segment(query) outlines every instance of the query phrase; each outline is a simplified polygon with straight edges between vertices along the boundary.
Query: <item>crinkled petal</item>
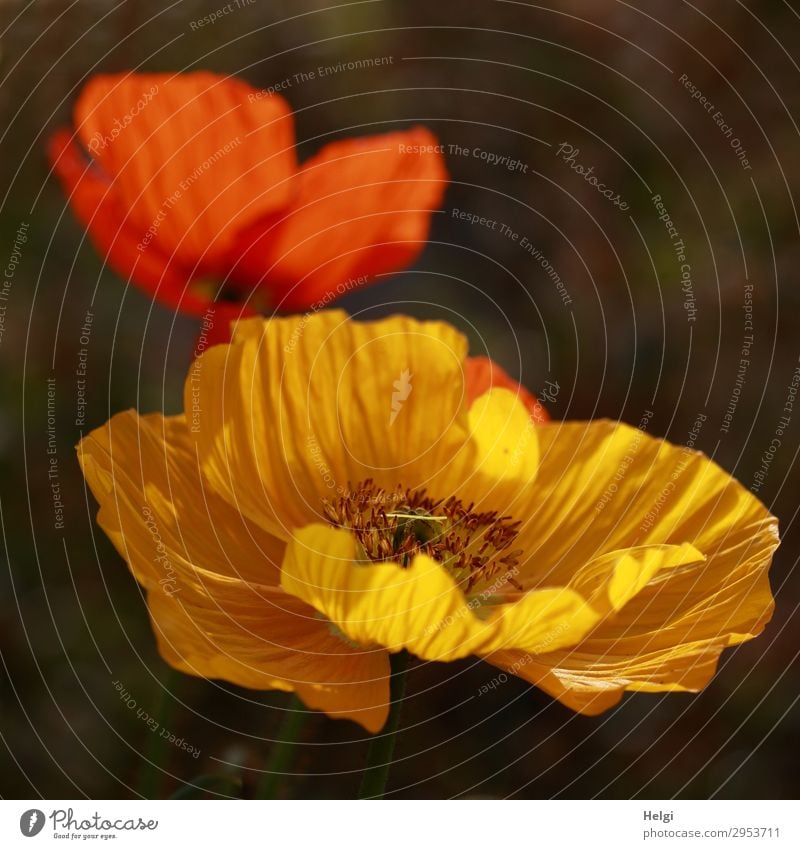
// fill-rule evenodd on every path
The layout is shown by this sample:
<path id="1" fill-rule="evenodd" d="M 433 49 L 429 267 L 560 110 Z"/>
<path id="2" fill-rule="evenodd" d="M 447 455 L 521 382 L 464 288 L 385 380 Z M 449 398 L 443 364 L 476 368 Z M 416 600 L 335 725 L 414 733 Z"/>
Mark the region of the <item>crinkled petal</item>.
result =
<path id="1" fill-rule="evenodd" d="M 395 563 L 368 563 L 357 561 L 357 543 L 350 532 L 320 525 L 310 525 L 297 532 L 288 545 L 282 569 L 281 586 L 319 610 L 355 643 L 365 646 L 382 646 L 393 652 L 405 649 L 426 660 L 450 661 L 478 652 L 488 652 L 511 646 L 524 646 L 528 651 L 547 650 L 576 643 L 598 620 L 598 613 L 576 592 L 569 588 L 548 588 L 529 593 L 513 604 L 484 605 L 482 597 L 467 598 L 443 566 L 425 555 L 418 555 L 405 568 Z"/>
<path id="2" fill-rule="evenodd" d="M 692 544 L 679 545 L 663 545 L 641 546 L 607 553 L 596 558 L 576 571 L 569 584 L 606 615 L 618 612 L 656 576 L 666 570 L 701 564 L 707 559 Z"/>
<path id="3" fill-rule="evenodd" d="M 200 474 L 196 453 L 183 417 L 139 416 L 130 411 L 114 417 L 107 425 L 92 432 L 79 446 L 79 458 L 88 483 L 101 506 L 97 519 L 148 593 L 148 604 L 162 655 L 171 664 L 192 674 L 223 679 L 247 687 L 295 690 L 308 706 L 324 710 L 333 716 L 348 716 L 375 732 L 385 721 L 388 696 L 388 662 L 385 652 L 357 650 L 336 635 L 311 607 L 277 587 L 284 544 L 248 521 L 212 492 Z"/>
<path id="4" fill-rule="evenodd" d="M 774 607 L 767 572 L 778 541 L 777 522 L 754 496 L 702 454 L 658 440 L 627 426 L 601 421 L 537 427 L 541 457 L 537 479 L 541 507 L 525 520 L 522 536 L 528 555 L 522 577 L 525 588 L 563 582 L 580 589 L 591 598 L 592 570 L 575 564 L 598 562 L 621 551 L 647 546 L 688 545 L 704 556 L 699 560 L 685 547 L 689 559 L 650 573 L 633 570 L 620 585 L 638 588 L 629 599 L 625 593 L 608 607 L 616 609 L 573 649 L 552 652 L 528 663 L 521 654 L 496 653 L 491 661 L 539 685 L 575 709 L 591 713 L 617 701 L 623 690 L 699 690 L 712 678 L 721 650 L 759 635 L 770 618 Z"/>
<path id="5" fill-rule="evenodd" d="M 626 691 L 667 692 L 698 692 L 708 685 L 716 671 L 719 656 L 726 644 L 724 639 L 684 643 L 669 650 L 609 659 L 579 650 L 556 652 L 535 657 L 528 653 L 513 650 L 494 653 L 489 659 L 495 665 L 539 687 L 573 710 L 586 715 L 596 715 L 616 705 Z"/>
<path id="6" fill-rule="evenodd" d="M 269 532 L 288 539 L 293 529 L 324 518 L 323 500 L 335 500 L 368 478 L 389 490 L 424 489 L 435 499 L 458 495 L 482 509 L 525 516 L 533 508 L 532 491 L 538 460 L 536 428 L 523 404 L 510 391 L 498 388 L 482 395 L 467 412 L 464 402 L 463 367 L 466 342 L 450 325 L 398 316 L 376 322 L 355 322 L 339 311 L 325 311 L 308 316 L 239 322 L 232 344 L 208 351 L 193 366 L 185 390 L 185 411 L 198 411 L 192 430 L 204 471 L 218 493 Z"/>
<path id="7" fill-rule="evenodd" d="M 534 583 L 569 583 L 576 568 L 607 552 L 643 545 L 690 543 L 710 559 L 702 571 L 715 574 L 709 561 L 715 551 L 733 551 L 746 564 L 753 553 L 764 567 L 777 540 L 776 521 L 761 503 L 721 468 L 700 453 L 650 436 L 626 424 L 601 420 L 590 422 L 546 423 L 536 428 L 540 458 L 537 476 L 537 509 L 523 518 L 520 544 L 531 554 L 530 580 Z"/>
<path id="8" fill-rule="evenodd" d="M 78 447 L 78 457 L 88 483 L 100 505 L 98 522 L 130 565 L 136 579 L 150 590 L 171 580 L 176 587 L 202 589 L 204 579 L 215 575 L 267 585 L 277 585 L 284 544 L 241 516 L 213 492 L 201 476 L 196 449 L 188 434 L 190 425 L 183 416 L 165 417 L 158 414 L 141 416 L 129 411 L 119 414 L 84 438 Z"/>
<path id="9" fill-rule="evenodd" d="M 156 590 L 148 593 L 148 605 L 161 656 L 176 669 L 197 676 L 223 680 L 252 689 L 276 689 L 296 692 L 307 707 L 323 711 L 331 717 L 352 719 L 374 734 L 385 724 L 389 706 L 388 655 L 381 649 L 359 649 L 347 644 L 304 602 L 276 588 L 259 588 L 258 593 L 248 593 L 243 586 L 235 598 L 219 604 L 216 599 L 181 594 L 170 596 Z"/>
<path id="10" fill-rule="evenodd" d="M 196 427 L 191 428 L 203 469 L 216 490 L 252 520 L 276 535 L 288 538 L 292 529 L 322 518 L 323 499 L 338 499 L 351 485 L 369 478 L 392 489 L 398 484 L 412 488 L 432 485 L 443 476 L 464 474 L 452 464 L 469 437 L 461 371 L 466 344 L 462 336 L 444 323 L 418 321 L 400 316 L 373 323 L 354 322 L 338 311 L 268 321 L 246 320 L 238 324 L 232 345 L 211 348 L 193 365 L 185 390 L 185 410 L 197 409 Z M 454 491 L 442 485 L 443 494 Z"/>
<path id="11" fill-rule="evenodd" d="M 579 639 L 595 632 L 606 618 L 613 616 L 641 591 L 653 577 L 662 572 L 703 560 L 702 555 L 690 545 L 678 546 L 662 546 L 636 548 L 604 555 L 583 566 L 572 579 L 569 588 L 580 597 L 591 610 L 590 619 L 586 620 L 588 627 L 579 634 Z M 504 611 L 505 640 L 497 642 L 502 652 L 512 647 L 524 648 L 529 655 L 549 653 L 559 648 L 576 645 L 576 632 L 566 627 L 563 621 L 557 619 L 540 634 L 528 637 L 531 628 L 538 628 L 538 621 L 530 601 L 543 593 L 562 592 L 550 588 L 524 592 L 502 591 L 487 600 Z M 507 590 L 509 584 L 503 584 L 503 590 Z"/>

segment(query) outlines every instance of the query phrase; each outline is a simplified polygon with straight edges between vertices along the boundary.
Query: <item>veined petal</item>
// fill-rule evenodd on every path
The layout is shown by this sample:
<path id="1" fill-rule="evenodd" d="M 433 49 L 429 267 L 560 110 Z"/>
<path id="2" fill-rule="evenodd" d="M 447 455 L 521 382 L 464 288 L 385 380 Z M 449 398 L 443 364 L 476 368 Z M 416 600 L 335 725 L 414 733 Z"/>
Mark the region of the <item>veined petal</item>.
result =
<path id="1" fill-rule="evenodd" d="M 421 554 L 405 567 L 395 563 L 359 563 L 355 539 L 349 532 L 320 525 L 310 525 L 297 532 L 288 545 L 280 585 L 321 612 L 355 643 L 365 646 L 382 646 L 393 652 L 405 649 L 426 660 L 450 661 L 478 652 L 488 652 L 510 646 L 547 651 L 577 642 L 598 620 L 598 614 L 571 588 L 544 589 L 530 593 L 514 604 L 486 605 L 481 597 L 467 598 L 441 564 Z"/>
<path id="2" fill-rule="evenodd" d="M 590 714 L 617 702 L 624 690 L 700 690 L 713 675 L 721 650 L 758 635 L 770 618 L 774 607 L 767 572 L 778 541 L 777 523 L 760 502 L 704 455 L 657 440 L 629 427 L 606 422 L 543 425 L 538 429 L 541 457 L 537 481 L 542 507 L 525 522 L 521 536 L 531 553 L 523 574 L 526 588 L 564 581 L 595 598 L 590 586 L 604 575 L 609 614 L 574 649 L 553 651 L 528 662 L 524 654 L 503 652 L 493 655 L 490 661 L 546 689 L 570 707 Z M 614 591 L 608 580 L 608 567 L 624 551 L 652 551 L 644 564 L 624 566 Z M 654 569 L 663 546 L 684 546 L 667 565 Z"/>
<path id="3" fill-rule="evenodd" d="M 602 629 L 613 640 L 637 634 L 639 649 L 644 652 L 705 639 L 733 644 L 757 635 L 771 615 L 773 604 L 767 573 L 778 540 L 777 522 L 755 497 L 704 455 L 657 440 L 627 426 L 598 422 L 538 427 L 542 459 L 537 480 L 542 506 L 524 525 L 521 535 L 532 555 L 526 573 L 532 586 L 573 581 L 579 565 L 614 550 L 644 545 L 691 545 L 705 557 L 658 573 Z"/>
<path id="4" fill-rule="evenodd" d="M 296 163 L 291 112 L 281 97 L 260 93 L 242 81 L 206 72 L 180 74 L 136 74 L 96 75 L 85 85 L 75 106 L 75 125 L 84 144 L 113 181 L 123 206 L 140 228 L 150 229 L 151 242 L 161 254 L 178 257 L 182 264 L 192 269 L 202 256 L 208 263 L 227 252 L 238 230 L 288 203 Z"/>
<path id="5" fill-rule="evenodd" d="M 686 643 L 667 651 L 658 651 L 640 655 L 609 657 L 583 652 L 581 648 L 536 656 L 515 650 L 494 653 L 489 659 L 494 665 L 539 687 L 569 708 L 586 715 L 596 715 L 616 705 L 626 691 L 667 692 L 700 692 L 715 674 L 719 657 L 726 644 L 724 639 Z"/>
<path id="6" fill-rule="evenodd" d="M 657 439 L 623 423 L 598 421 L 590 422 L 547 423 L 536 428 L 541 460 L 537 472 L 537 509 L 524 518 L 519 544 L 530 554 L 529 585 L 569 583 L 577 568 L 606 553 L 644 545 L 692 545 L 708 559 L 699 572 L 722 579 L 713 566 L 714 553 L 725 551 L 745 569 L 753 554 L 765 571 L 777 540 L 777 523 L 760 502 L 716 464 L 698 452 Z"/>
<path id="7" fill-rule="evenodd" d="M 232 345 L 211 348 L 194 364 L 185 388 L 185 410 L 198 409 L 192 433 L 204 472 L 218 494 L 270 532 L 287 539 L 293 529 L 322 518 L 323 499 L 334 499 L 352 485 L 369 477 L 392 490 L 398 484 L 411 488 L 431 486 L 445 495 L 454 493 L 454 481 L 464 477 L 472 457 L 467 455 L 468 423 L 463 401 L 462 363 L 466 346 L 464 338 L 447 324 L 396 317 L 373 323 L 352 322 L 340 311 L 328 311 L 308 316 L 239 322 Z"/>
<path id="8" fill-rule="evenodd" d="M 467 656 L 486 638 L 488 626 L 479 621 L 450 576 L 430 557 L 417 556 L 406 569 L 392 563 L 379 564 L 358 562 L 355 539 L 349 532 L 320 525 L 310 525 L 297 532 L 287 547 L 281 578 L 282 588 L 315 607 L 357 644 L 364 646 L 382 646 L 393 652 L 406 648 L 423 659 L 445 661 Z"/>
<path id="9" fill-rule="evenodd" d="M 364 285 L 368 279 L 407 266 L 420 253 L 427 239 L 432 211 L 440 205 L 447 177 L 437 138 L 425 128 L 417 127 L 407 131 L 333 142 L 307 161 L 298 172 L 291 207 L 280 216 L 260 223 L 241 233 L 233 249 L 232 275 L 251 286 L 260 285 L 272 290 L 275 303 L 283 310 L 300 310 L 336 296 L 342 283 L 354 288 Z"/>
<path id="10" fill-rule="evenodd" d="M 352 719 L 374 734 L 385 724 L 389 706 L 388 655 L 384 650 L 361 650 L 348 645 L 304 602 L 275 588 L 261 589 L 252 597 L 241 587 L 240 598 L 218 605 L 215 599 L 202 599 L 195 595 L 169 595 L 156 591 L 148 593 L 148 605 L 161 656 L 178 670 L 201 677 L 224 680 L 251 689 L 276 689 L 296 692 L 307 707 L 323 711 L 332 717 Z"/>
<path id="11" fill-rule="evenodd" d="M 596 558 L 577 570 L 569 584 L 591 602 L 594 607 L 606 615 L 619 611 L 650 582 L 652 578 L 664 570 L 684 566 L 702 564 L 706 557 L 690 544 L 678 545 L 662 545 L 642 546 L 607 553 Z"/>
<path id="12" fill-rule="evenodd" d="M 266 585 L 277 585 L 284 544 L 241 516 L 211 490 L 202 478 L 196 452 L 184 417 L 140 416 L 130 411 L 114 416 L 106 425 L 91 432 L 78 446 L 78 458 L 87 481 L 100 505 L 98 522 L 129 564 L 137 580 L 149 589 L 170 584 L 173 589 L 193 587 L 202 590 L 203 581 L 215 575 L 257 582 Z"/>
<path id="13" fill-rule="evenodd" d="M 494 652 L 489 659 L 493 665 L 538 687 L 574 711 L 589 716 L 597 715 L 616 705 L 623 696 L 624 688 L 602 680 L 589 684 L 567 677 L 563 680 L 555 675 L 549 666 L 541 664 L 539 657 L 530 653 L 516 650 Z"/>
<path id="14" fill-rule="evenodd" d="M 277 587 L 284 544 L 244 519 L 207 487 L 199 472 L 199 464 L 183 417 L 138 416 L 130 411 L 114 417 L 107 425 L 94 431 L 79 445 L 79 458 L 88 483 L 101 506 L 97 519 L 148 594 L 148 604 L 163 658 L 181 670 L 254 688 L 295 690 L 308 706 L 354 719 L 373 732 L 385 722 L 388 699 L 388 662 L 385 652 L 356 650 L 338 637 L 311 607 Z"/>
<path id="15" fill-rule="evenodd" d="M 501 592 L 493 602 L 492 614 L 502 618 L 502 637 L 483 647 L 481 653 L 486 654 L 497 649 L 502 653 L 510 648 L 523 649 L 530 655 L 540 655 L 575 645 L 583 638 L 592 633 L 605 619 L 618 611 L 640 591 L 652 577 L 663 570 L 703 560 L 703 556 L 690 545 L 682 546 L 654 546 L 609 553 L 596 559 L 579 570 L 567 588 L 546 588 L 525 592 Z"/>
<path id="16" fill-rule="evenodd" d="M 512 602 L 486 606 L 486 619 L 496 626 L 492 639 L 486 641 L 476 652 L 483 655 L 512 648 L 522 650 L 531 655 L 540 654 L 575 645 L 596 625 L 600 618 L 600 613 L 579 593 L 568 587 L 536 589 L 521 595 Z"/>

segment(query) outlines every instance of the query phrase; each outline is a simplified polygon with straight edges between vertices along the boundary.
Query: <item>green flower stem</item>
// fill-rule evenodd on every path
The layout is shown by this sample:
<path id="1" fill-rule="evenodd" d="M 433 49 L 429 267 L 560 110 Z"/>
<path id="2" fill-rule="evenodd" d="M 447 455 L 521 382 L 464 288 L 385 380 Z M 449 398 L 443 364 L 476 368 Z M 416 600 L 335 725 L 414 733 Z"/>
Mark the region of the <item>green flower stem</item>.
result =
<path id="1" fill-rule="evenodd" d="M 149 737 L 146 749 L 145 759 L 142 763 L 138 783 L 138 794 L 144 798 L 152 800 L 162 798 L 161 790 L 163 786 L 164 772 L 171 749 L 170 744 L 160 735 L 161 729 L 173 730 L 173 721 L 175 716 L 176 700 L 174 692 L 181 678 L 172 668 L 168 668 L 159 684 L 156 693 L 155 703 L 151 716 L 157 723 L 155 729 L 148 729 Z"/>
<path id="2" fill-rule="evenodd" d="M 389 714 L 386 724 L 380 733 L 373 738 L 368 751 L 367 766 L 362 779 L 359 792 L 359 799 L 374 799 L 383 797 L 392 762 L 403 699 L 406 688 L 406 671 L 409 655 L 404 651 L 390 655 L 391 672 L 390 683 L 390 696 L 391 700 Z"/>
<path id="3" fill-rule="evenodd" d="M 305 723 L 307 716 L 306 708 L 296 695 L 292 694 L 276 736 L 265 768 L 257 784 L 256 799 L 275 799 L 277 790 L 293 758 L 299 735 Z"/>

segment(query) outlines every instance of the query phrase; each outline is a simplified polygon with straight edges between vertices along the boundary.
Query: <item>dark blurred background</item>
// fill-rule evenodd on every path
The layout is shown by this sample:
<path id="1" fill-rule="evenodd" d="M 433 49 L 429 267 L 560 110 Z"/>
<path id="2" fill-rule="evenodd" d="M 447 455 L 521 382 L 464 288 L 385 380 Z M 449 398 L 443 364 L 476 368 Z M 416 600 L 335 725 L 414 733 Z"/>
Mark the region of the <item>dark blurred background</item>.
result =
<path id="1" fill-rule="evenodd" d="M 96 71 L 204 69 L 239 75 L 261 88 L 322 65 L 391 56 L 373 70 L 344 70 L 288 87 L 302 159 L 332 139 L 424 123 L 447 144 L 468 150 L 446 156 L 453 182 L 433 223 L 430 245 L 412 269 L 339 302 L 373 317 L 397 311 L 446 318 L 467 332 L 475 353 L 488 352 L 536 393 L 550 380 L 561 387 L 550 414 L 557 419 L 606 416 L 636 423 L 652 409 L 650 432 L 681 443 L 703 415 L 696 444 L 749 487 L 776 435 L 800 353 L 797 184 L 799 176 L 800 16 L 790 2 L 627 3 L 604 0 L 534 3 L 449 0 L 368 0 L 341 5 L 308 0 L 240 0 L 214 24 L 194 30 L 189 24 L 226 5 L 216 2 L 0 1 L 0 205 L 1 239 L 0 444 L 3 549 L 6 560 L 0 609 L 0 728 L 7 748 L 0 756 L 0 796 L 127 797 L 137 793 L 168 794 L 201 773 L 243 776 L 246 794 L 267 754 L 287 698 L 171 674 L 158 657 L 140 592 L 122 561 L 94 523 L 95 506 L 83 487 L 72 449 L 81 434 L 123 408 L 176 411 L 197 331 L 197 322 L 169 314 L 104 267 L 73 218 L 43 159 L 47 134 L 69 117 L 80 84 Z M 797 797 L 796 741 L 800 735 L 797 582 L 800 422 L 799 405 L 773 451 L 759 495 L 780 518 L 784 540 L 772 572 L 778 612 L 763 637 L 724 656 L 718 677 L 701 695 L 631 695 L 614 711 L 598 718 L 579 717 L 517 679 L 478 696 L 497 670 L 473 661 L 412 669 L 390 792 L 397 797 Z M 301 797 L 354 796 L 367 747 L 354 724 L 313 716 L 284 794 Z M 76 376 L 84 319 L 89 308 L 95 316 L 88 352 L 86 428 L 75 427 Z M 117 693 L 117 680 L 140 706 L 201 752 L 198 758 L 157 739 Z M 615 206 L 565 162 L 566 143 L 621 200 Z M 683 242 L 689 278 L 681 281 L 682 264 L 652 196 L 659 195 Z M 65 528 L 56 528 L 48 470 L 56 456 Z M 519 238 L 455 218 L 454 208 L 505 223 Z M 750 365 L 742 375 L 739 363 L 750 299 L 753 319 Z M 518 161 L 513 171 L 471 155 L 475 148 Z M 164 765 L 155 781 L 141 770 L 145 757 Z M 54 379 L 54 423 L 48 435 L 48 379 Z"/>

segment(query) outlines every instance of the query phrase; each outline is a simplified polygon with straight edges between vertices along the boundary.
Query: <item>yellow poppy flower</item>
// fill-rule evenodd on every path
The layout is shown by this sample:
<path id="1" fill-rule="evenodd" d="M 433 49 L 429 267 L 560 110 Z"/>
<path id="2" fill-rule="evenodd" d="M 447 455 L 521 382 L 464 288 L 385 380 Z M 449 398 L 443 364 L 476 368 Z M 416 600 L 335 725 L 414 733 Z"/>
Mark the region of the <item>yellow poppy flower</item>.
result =
<path id="1" fill-rule="evenodd" d="M 145 590 L 161 655 L 179 670 L 252 688 L 294 690 L 309 707 L 355 720 L 374 733 L 387 719 L 389 654 L 404 649 L 423 660 L 450 661 L 473 654 L 542 688 L 576 711 L 591 715 L 614 705 L 625 691 L 697 691 L 709 682 L 722 649 L 760 634 L 774 607 L 766 571 L 778 542 L 776 521 L 758 500 L 705 456 L 610 421 L 535 424 L 522 401 L 508 388 L 492 388 L 467 405 L 464 378 L 466 339 L 448 324 L 399 317 L 363 324 L 335 310 L 311 316 L 239 322 L 231 344 L 210 348 L 190 367 L 182 416 L 119 414 L 80 443 L 78 457 L 100 507 L 98 520 Z"/>

